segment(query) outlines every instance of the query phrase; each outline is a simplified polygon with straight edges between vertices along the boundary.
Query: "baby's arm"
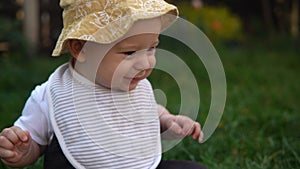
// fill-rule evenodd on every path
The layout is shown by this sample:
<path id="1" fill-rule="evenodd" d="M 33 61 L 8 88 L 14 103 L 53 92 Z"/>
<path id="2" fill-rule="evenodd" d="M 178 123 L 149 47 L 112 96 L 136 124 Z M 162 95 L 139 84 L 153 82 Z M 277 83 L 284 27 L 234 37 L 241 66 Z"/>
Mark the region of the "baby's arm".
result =
<path id="1" fill-rule="evenodd" d="M 41 146 L 34 142 L 31 137 L 29 132 L 28 131 L 24 131 L 20 128 L 16 126 L 12 126 L 12 127 L 4 129 L 0 134 L 0 157 L 3 163 L 11 167 L 23 167 L 34 163 L 40 156 L 44 151 L 45 150 L 45 146 Z"/>
<path id="2" fill-rule="evenodd" d="M 165 139 L 170 139 L 183 138 L 187 136 L 192 136 L 193 140 L 197 139 L 200 143 L 203 139 L 203 132 L 201 131 L 201 127 L 199 123 L 194 121 L 188 117 L 186 116 L 178 115 L 174 115 L 170 114 L 168 110 L 162 106 L 158 104 L 159 115 L 161 128 L 161 132 L 163 133 L 162 137 Z"/>

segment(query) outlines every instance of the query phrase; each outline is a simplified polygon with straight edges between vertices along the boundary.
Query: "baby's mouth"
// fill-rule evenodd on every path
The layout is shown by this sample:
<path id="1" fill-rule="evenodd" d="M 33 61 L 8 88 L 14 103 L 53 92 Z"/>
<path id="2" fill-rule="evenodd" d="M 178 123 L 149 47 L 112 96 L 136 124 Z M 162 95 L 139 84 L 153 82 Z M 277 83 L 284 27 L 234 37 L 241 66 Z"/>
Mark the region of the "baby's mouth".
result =
<path id="1" fill-rule="evenodd" d="M 134 77 L 125 77 L 125 79 L 130 80 L 132 82 L 140 81 L 144 79 L 146 77 L 142 76 L 136 76 Z"/>
<path id="2" fill-rule="evenodd" d="M 139 72 L 136 74 L 132 76 L 131 77 L 130 75 L 124 78 L 129 79 L 136 81 L 139 81 L 145 79 L 143 78 L 147 78 L 145 76 L 147 72 L 146 71 L 146 70 Z"/>

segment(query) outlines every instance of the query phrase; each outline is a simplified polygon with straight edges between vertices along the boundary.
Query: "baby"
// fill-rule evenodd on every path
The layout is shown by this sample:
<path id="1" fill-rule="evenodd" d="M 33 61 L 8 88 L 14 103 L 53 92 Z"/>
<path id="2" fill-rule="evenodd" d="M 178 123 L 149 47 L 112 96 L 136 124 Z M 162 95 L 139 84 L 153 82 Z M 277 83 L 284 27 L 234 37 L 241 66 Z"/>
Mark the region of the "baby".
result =
<path id="1" fill-rule="evenodd" d="M 200 124 L 185 116 L 175 115 L 170 114 L 165 108 L 156 103 L 151 85 L 147 79 L 156 63 L 155 54 L 156 47 L 159 43 L 159 33 L 166 28 L 174 21 L 178 14 L 176 7 L 161 0 L 134 0 L 130 1 L 118 0 L 61 0 L 60 4 L 64 11 L 63 15 L 64 27 L 52 55 L 57 56 L 68 50 L 72 55 L 70 62 L 62 65 L 56 69 L 45 83 L 36 87 L 27 101 L 21 116 L 12 127 L 4 129 L 0 135 L 0 157 L 3 163 L 12 167 L 23 167 L 34 163 L 41 155 L 45 155 L 44 168 L 106 168 L 139 168 L 186 168 L 206 168 L 197 163 L 186 161 L 161 161 L 161 132 L 167 139 L 174 138 L 181 138 L 189 136 L 201 142 L 203 138 Z"/>

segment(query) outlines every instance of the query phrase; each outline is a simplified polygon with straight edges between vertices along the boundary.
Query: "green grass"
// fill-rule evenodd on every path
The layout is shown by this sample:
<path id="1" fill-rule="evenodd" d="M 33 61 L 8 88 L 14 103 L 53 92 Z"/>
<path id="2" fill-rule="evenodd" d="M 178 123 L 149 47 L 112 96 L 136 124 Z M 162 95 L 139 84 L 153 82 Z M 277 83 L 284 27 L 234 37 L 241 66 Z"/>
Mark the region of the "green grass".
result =
<path id="1" fill-rule="evenodd" d="M 165 159 L 178 159 L 182 158 L 195 161 L 200 161 L 210 168 L 217 169 L 221 168 L 224 169 L 246 168 L 253 169 L 275 169 L 300 168 L 300 107 L 299 103 L 300 89 L 300 80 L 299 76 L 300 70 L 300 61 L 299 48 L 285 43 L 289 42 L 279 42 L 282 46 L 275 43 L 262 44 L 253 40 L 256 45 L 252 45 L 246 44 L 240 48 L 217 48 L 220 56 L 223 63 L 227 79 L 227 100 L 225 110 L 221 121 L 216 131 L 208 141 L 200 145 L 189 139 L 185 140 L 171 151 L 165 153 Z M 203 109 L 198 120 L 203 124 L 209 104 L 202 104 Z M 203 102 L 209 103 L 209 93 L 204 93 Z M 207 85 L 200 86 L 200 92 L 202 88 L 209 90 Z M 199 81 L 207 81 L 206 77 Z M 192 65 L 192 67 L 197 67 L 197 65 Z"/>
<path id="2" fill-rule="evenodd" d="M 164 154 L 164 159 L 186 159 L 200 162 L 212 169 L 295 169 L 300 168 L 300 108 L 299 104 L 300 88 L 300 54 L 299 47 L 288 41 L 276 42 L 259 40 L 252 40 L 251 43 L 246 43 L 238 47 L 216 47 L 224 66 L 227 80 L 227 98 L 225 110 L 221 122 L 212 137 L 203 144 L 199 144 L 189 138 L 185 139 L 179 144 Z M 20 63 L 8 59 L 0 60 L 0 67 L 1 71 L 0 78 L 0 128 L 9 127 L 19 115 L 26 100 L 34 86 L 46 80 L 49 74 L 66 59 L 52 59 L 41 57 L 34 60 Z M 203 125 L 210 105 L 210 86 L 208 82 L 208 77 L 202 64 L 196 57 L 188 57 L 194 59 L 185 59 L 197 77 L 201 98 L 201 107 L 198 119 Z M 163 89 L 168 97 L 168 109 L 175 113 L 179 110 L 178 88 L 173 79 L 155 70 L 150 78 L 155 88 Z M 30 168 L 41 168 L 42 160 Z M 1 162 L 0 167 L 6 168 Z M 191 52 L 184 55 L 193 55 Z"/>

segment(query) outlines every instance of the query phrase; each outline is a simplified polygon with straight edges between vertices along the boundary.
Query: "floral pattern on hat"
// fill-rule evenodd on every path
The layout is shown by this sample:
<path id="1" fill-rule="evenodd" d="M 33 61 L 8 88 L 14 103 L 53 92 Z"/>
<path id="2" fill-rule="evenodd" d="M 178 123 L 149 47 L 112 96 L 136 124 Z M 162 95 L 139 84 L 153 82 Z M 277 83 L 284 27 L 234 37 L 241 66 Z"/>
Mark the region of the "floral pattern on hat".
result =
<path id="1" fill-rule="evenodd" d="M 63 15 L 64 28 L 63 28 L 58 40 L 55 48 L 52 54 L 54 56 L 58 56 L 66 50 L 66 41 L 69 39 L 76 39 L 96 42 L 102 44 L 109 44 L 121 38 L 131 27 L 135 21 L 142 19 L 148 19 L 158 17 L 162 17 L 162 24 L 165 24 L 164 29 L 171 24 L 178 15 L 177 8 L 173 5 L 169 4 L 163 0 L 61 0 L 60 5 L 64 10 Z M 173 14 L 171 16 L 165 15 L 169 13 Z"/>

